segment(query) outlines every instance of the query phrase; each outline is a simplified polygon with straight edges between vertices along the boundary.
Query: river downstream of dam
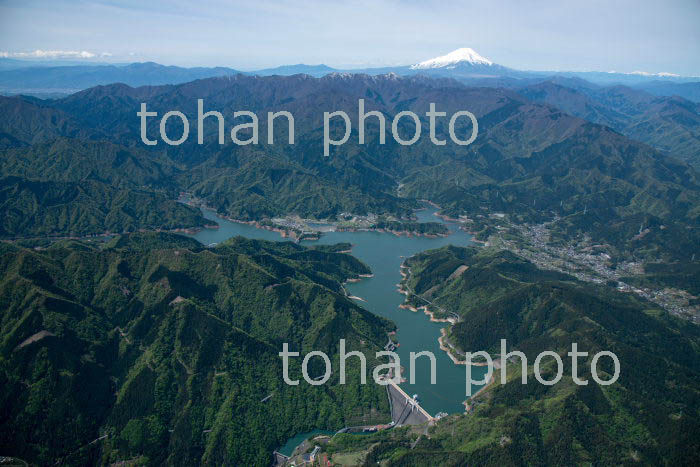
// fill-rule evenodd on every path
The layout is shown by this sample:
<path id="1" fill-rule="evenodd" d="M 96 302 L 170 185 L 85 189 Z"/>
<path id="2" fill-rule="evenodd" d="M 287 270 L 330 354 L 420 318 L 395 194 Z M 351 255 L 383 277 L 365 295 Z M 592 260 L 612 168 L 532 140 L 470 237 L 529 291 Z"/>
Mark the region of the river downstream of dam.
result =
<path id="1" fill-rule="evenodd" d="M 370 311 L 394 321 L 398 327 L 396 338 L 400 345 L 395 351 L 399 355 L 401 364 L 405 369 L 404 377 L 408 380 L 409 360 L 410 352 L 431 351 L 436 357 L 436 384 L 431 386 L 429 359 L 420 357 L 416 361 L 415 384 L 401 383 L 401 388 L 408 394 L 418 394 L 421 406 L 434 417 L 438 412 L 455 413 L 463 412 L 466 395 L 466 373 L 464 365 L 456 365 L 439 346 L 440 329 L 446 327 L 449 323 L 431 322 L 428 316 L 421 312 L 414 312 L 398 307 L 404 302 L 404 296 L 397 291 L 397 284 L 401 281 L 400 267 L 404 259 L 420 252 L 448 245 L 466 246 L 472 244 L 471 235 L 459 229 L 456 224 L 445 221 L 434 215 L 438 209 L 432 207 L 416 212 L 419 222 L 431 221 L 444 223 L 450 230 L 450 236 L 438 238 L 398 236 L 388 233 L 372 231 L 342 232 L 325 232 L 319 240 L 301 242 L 307 245 L 346 242 L 353 244 L 352 254 L 371 268 L 373 276 L 360 281 L 346 284 L 348 294 L 364 299 L 355 303 Z M 251 225 L 220 219 L 213 211 L 203 210 L 204 216 L 218 224 L 219 229 L 204 229 L 191 236 L 206 245 L 222 242 L 231 237 L 238 236 L 276 241 L 283 240 L 278 232 L 261 229 Z M 473 367 L 472 378 L 479 380 L 483 378 L 485 367 Z M 481 386 L 472 385 L 472 394 Z"/>

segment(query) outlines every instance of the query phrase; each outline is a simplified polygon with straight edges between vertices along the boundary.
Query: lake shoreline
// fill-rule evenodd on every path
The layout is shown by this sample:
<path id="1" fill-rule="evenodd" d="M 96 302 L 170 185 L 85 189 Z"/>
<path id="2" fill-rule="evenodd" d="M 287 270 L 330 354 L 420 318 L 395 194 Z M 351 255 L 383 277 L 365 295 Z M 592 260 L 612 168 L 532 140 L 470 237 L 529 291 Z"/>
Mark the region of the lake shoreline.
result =
<path id="1" fill-rule="evenodd" d="M 240 219 L 219 214 L 215 209 L 208 205 L 200 198 L 194 198 L 190 193 L 181 193 L 180 197 L 177 201 L 192 207 L 197 207 L 212 212 L 219 218 L 232 222 L 249 225 L 265 230 L 276 232 L 280 234 L 282 238 L 288 238 L 297 242 L 304 240 L 318 240 L 323 233 L 334 232 L 369 232 L 388 233 L 397 236 L 435 238 L 444 238 L 449 236 L 453 232 L 439 233 L 423 233 L 411 230 L 395 230 L 382 228 L 368 227 L 340 227 L 340 222 L 336 221 L 298 218 L 305 223 L 315 223 L 327 225 L 330 230 L 322 229 L 314 229 L 309 232 L 297 233 L 294 229 L 289 229 L 276 225 L 272 225 L 264 224 L 265 220 L 248 220 Z M 196 233 L 200 230 L 208 228 L 218 228 L 218 226 L 207 226 L 202 227 L 198 226 L 186 232 L 190 234 Z M 425 200 L 424 201 L 435 206 L 432 202 Z"/>
<path id="2" fill-rule="evenodd" d="M 405 297 L 393 293 L 402 274 L 408 271 L 401 269 L 402 261 L 423 251 L 448 245 L 471 245 L 471 238 L 455 225 L 446 223 L 435 216 L 434 207 L 429 206 L 416 214 L 418 222 L 443 222 L 450 231 L 450 238 L 410 238 L 405 235 L 384 235 L 380 232 L 363 231 L 359 232 L 325 232 L 318 243 L 322 245 L 344 244 L 341 249 L 343 254 L 351 254 L 369 266 L 372 274 L 353 275 L 344 279 L 342 294 L 349 300 L 376 315 L 394 322 L 396 335 L 388 337 L 397 345 L 394 350 L 400 357 L 407 370 L 411 352 L 430 351 L 436 356 L 439 376 L 437 386 L 430 385 L 425 362 L 419 361 L 416 383 L 405 381 L 409 377 L 404 372 L 400 387 L 409 394 L 419 394 L 422 406 L 430 413 L 464 413 L 464 371 L 450 359 L 443 357 L 439 344 L 440 329 L 451 324 L 449 312 L 444 317 L 432 312 L 432 307 L 423 308 L 415 305 L 416 311 L 422 311 L 428 319 L 413 317 L 399 309 Z M 220 243 L 231 237 L 240 236 L 256 239 L 280 241 L 277 233 L 257 228 L 254 222 L 233 222 L 216 214 L 210 210 L 203 210 L 207 219 L 220 224 L 220 229 L 203 231 L 194 236 L 205 245 Z M 483 370 L 479 370 L 474 373 L 478 379 Z M 372 278 L 368 282 L 363 278 Z M 307 246 L 314 248 L 310 242 Z"/>
<path id="3" fill-rule="evenodd" d="M 431 322 L 442 323 L 449 323 L 449 326 L 440 328 L 440 335 L 437 340 L 440 348 L 449 357 L 453 364 L 466 366 L 467 364 L 477 367 L 483 367 L 488 365 L 487 361 L 481 362 L 468 362 L 466 359 L 462 360 L 457 357 L 458 351 L 449 341 L 448 331 L 450 326 L 454 325 L 458 321 L 454 318 L 435 318 L 434 313 L 430 311 L 427 305 L 415 307 L 407 303 L 410 295 L 415 295 L 404 286 L 410 276 L 411 271 L 409 267 L 402 263 L 400 267 L 400 273 L 402 277 L 402 282 L 397 285 L 397 290 L 407 297 L 399 307 L 414 312 L 423 311 L 429 318 Z M 483 386 L 473 395 L 468 399 L 463 402 L 466 412 L 470 412 L 471 408 L 469 401 L 490 388 L 495 381 L 495 376 L 492 374 L 488 383 Z M 500 369 L 501 365 L 500 359 L 494 359 L 491 366 L 491 370 Z"/>

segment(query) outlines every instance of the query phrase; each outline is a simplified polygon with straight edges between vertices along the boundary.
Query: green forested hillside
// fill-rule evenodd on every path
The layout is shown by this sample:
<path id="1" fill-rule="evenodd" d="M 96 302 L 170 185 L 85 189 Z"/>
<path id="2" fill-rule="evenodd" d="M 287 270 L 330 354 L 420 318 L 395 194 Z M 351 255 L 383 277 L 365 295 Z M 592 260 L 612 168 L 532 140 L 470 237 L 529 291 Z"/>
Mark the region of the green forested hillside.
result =
<path id="1" fill-rule="evenodd" d="M 406 193 L 421 193 L 442 206 L 444 212 L 455 217 L 460 214 L 475 216 L 496 212 L 507 213 L 515 223 L 538 223 L 550 221 L 552 229 L 564 243 L 588 236 L 596 242 L 608 244 L 613 255 L 622 259 L 634 255 L 643 259 L 685 260 L 697 252 L 700 197 L 697 171 L 673 159 L 660 157 L 649 148 L 633 143 L 611 130 L 603 127 L 595 128 L 589 126 L 580 128 L 564 141 L 552 145 L 527 157 L 517 157 L 499 161 L 487 155 L 472 161 L 446 161 L 438 167 L 414 174 L 404 189 Z M 485 166 L 482 172 L 490 173 L 492 180 L 487 183 L 470 184 L 468 173 L 481 165 Z M 453 184 L 443 183 L 441 179 L 456 173 Z M 640 228 L 650 231 L 639 237 Z"/>
<path id="2" fill-rule="evenodd" d="M 0 159 L 0 171 L 3 175 L 57 181 L 98 181 L 122 188 L 141 188 L 148 187 L 174 191 L 178 189 L 174 178 L 183 171 L 163 155 L 156 153 L 149 153 L 139 148 L 129 148 L 108 142 L 60 137 L 50 142 L 37 144 L 27 147 L 17 147 L 4 150 Z"/>
<path id="3" fill-rule="evenodd" d="M 203 199 L 220 213 L 239 219 L 256 220 L 294 213 L 307 218 L 335 219 L 340 213 L 347 212 L 363 215 L 370 213 L 387 212 L 402 216 L 410 216 L 412 208 L 419 206 L 415 200 L 403 199 L 383 191 L 383 187 L 368 188 L 355 186 L 353 173 L 349 181 L 343 175 L 332 181 L 294 163 L 257 153 L 252 158 L 235 165 L 215 168 L 201 167 L 182 177 L 204 177 L 189 188 L 197 196 Z"/>
<path id="4" fill-rule="evenodd" d="M 134 458 L 150 464 L 194 465 L 200 462 L 219 465 L 234 459 L 245 465 L 270 465 L 272 451 L 293 434 L 313 428 L 340 429 L 343 425 L 386 421 L 388 408 L 385 391 L 377 385 L 356 385 L 357 368 L 351 366 L 349 385 L 337 386 L 337 361 L 330 383 L 315 388 L 305 383 L 288 387 L 282 380 L 281 360 L 277 355 L 285 341 L 296 351 L 325 350 L 335 360 L 339 338 L 346 338 L 349 348 L 363 350 L 370 356 L 383 345 L 392 324 L 354 305 L 342 292 L 341 281 L 369 271 L 362 263 L 345 254 L 311 250 L 292 244 L 236 239 L 208 250 L 192 239 L 171 234 L 134 234 L 116 238 L 101 248 L 88 243 L 62 241 L 38 252 L 3 243 L 0 259 L 0 385 L 4 388 L 0 397 L 0 451 L 41 465 L 62 461 L 70 465 L 110 463 Z M 311 376 L 322 373 L 323 364 L 316 358 L 309 367 Z M 292 360 L 291 378 L 300 378 L 300 359 Z"/>
<path id="5" fill-rule="evenodd" d="M 595 123 L 606 125 L 636 140 L 643 142 L 686 161 L 696 168 L 700 167 L 700 106 L 696 103 L 680 97 L 676 94 L 671 97 L 655 96 L 644 91 L 620 85 L 607 87 L 599 87 L 581 80 L 571 80 L 563 79 L 547 81 L 523 87 L 517 92 L 536 102 L 545 102 L 569 113 Z"/>
<path id="6" fill-rule="evenodd" d="M 116 233 L 135 231 L 141 229 L 174 229 L 204 226 L 207 222 L 198 210 L 177 202 L 162 193 L 133 189 L 124 189 L 96 181 L 68 182 L 33 180 L 10 176 L 0 178 L 0 238 L 28 238 L 54 236 L 80 236 L 95 235 L 109 232 Z"/>

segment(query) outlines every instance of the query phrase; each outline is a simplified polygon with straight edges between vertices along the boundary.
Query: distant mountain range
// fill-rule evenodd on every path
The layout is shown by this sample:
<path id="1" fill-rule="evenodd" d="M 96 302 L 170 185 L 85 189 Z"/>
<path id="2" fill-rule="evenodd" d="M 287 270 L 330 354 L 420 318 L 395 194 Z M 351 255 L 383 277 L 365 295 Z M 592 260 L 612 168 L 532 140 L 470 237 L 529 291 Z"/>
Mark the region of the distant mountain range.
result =
<path id="1" fill-rule="evenodd" d="M 684 77 L 668 73 L 634 72 L 630 73 L 608 72 L 525 71 L 512 69 L 492 62 L 471 48 L 460 48 L 445 55 L 426 60 L 412 65 L 355 69 L 336 69 L 323 64 L 315 65 L 297 64 L 246 72 L 226 67 L 201 67 L 189 68 L 162 65 L 152 62 L 124 64 L 107 64 L 97 63 L 81 64 L 74 61 L 63 63 L 55 61 L 44 62 L 19 60 L 6 58 L 0 59 L 0 94 L 28 94 L 43 97 L 56 97 L 55 93 L 68 94 L 94 86 L 115 83 L 122 83 L 132 86 L 178 84 L 198 79 L 237 74 L 244 74 L 265 76 L 274 75 L 287 76 L 297 74 L 306 74 L 317 78 L 335 72 L 376 75 L 391 73 L 402 75 L 420 75 L 451 78 L 471 84 L 490 87 L 509 87 L 522 80 L 539 80 L 554 77 L 581 78 L 593 83 L 604 85 L 621 84 L 643 87 L 656 95 L 677 95 L 696 102 L 700 102 L 700 77 Z"/>
<path id="2" fill-rule="evenodd" d="M 167 66 L 149 62 L 124 65 L 80 65 L 58 66 L 34 66 L 26 68 L 18 68 L 0 71 L 0 89 L 6 92 L 40 94 L 50 92 L 71 93 L 94 86 L 115 83 L 123 83 L 133 86 L 175 84 L 211 77 L 237 74 L 239 71 L 229 68 L 186 68 L 174 66 Z"/>

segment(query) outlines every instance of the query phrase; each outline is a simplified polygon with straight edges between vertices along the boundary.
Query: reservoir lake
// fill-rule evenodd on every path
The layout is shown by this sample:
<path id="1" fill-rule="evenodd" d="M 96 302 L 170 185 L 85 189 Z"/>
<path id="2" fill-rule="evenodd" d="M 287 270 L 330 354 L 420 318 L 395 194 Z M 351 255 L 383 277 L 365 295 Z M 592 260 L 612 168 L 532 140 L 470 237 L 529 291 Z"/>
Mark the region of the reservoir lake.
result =
<path id="1" fill-rule="evenodd" d="M 443 220 L 435 215 L 438 209 L 432 207 L 415 212 L 420 222 L 430 221 L 444 223 L 450 230 L 450 236 L 433 238 L 398 236 L 388 233 L 369 231 L 347 232 L 324 232 L 320 240 L 300 242 L 305 245 L 347 242 L 353 245 L 351 254 L 367 264 L 372 269 L 373 277 L 346 284 L 348 294 L 365 299 L 354 303 L 396 323 L 397 331 L 396 338 L 400 345 L 395 351 L 399 355 L 401 364 L 404 368 L 403 377 L 408 381 L 409 373 L 410 352 L 432 351 L 436 359 L 436 385 L 430 385 L 430 365 L 428 357 L 421 357 L 416 360 L 415 384 L 401 383 L 401 388 L 410 395 L 417 394 L 422 407 L 433 416 L 443 411 L 450 414 L 465 412 L 463 403 L 466 399 L 466 374 L 465 365 L 456 365 L 439 346 L 440 329 L 450 324 L 431 322 L 426 314 L 399 308 L 406 297 L 398 292 L 397 285 L 401 281 L 400 266 L 405 259 L 417 253 L 451 244 L 459 246 L 473 245 L 470 235 L 459 229 L 457 225 Z M 218 217 L 213 211 L 202 209 L 204 217 L 219 224 L 219 229 L 204 229 L 191 236 L 206 245 L 222 242 L 235 236 L 276 241 L 283 240 L 278 232 L 261 229 L 251 225 L 229 221 Z M 486 371 L 485 367 L 472 367 L 472 379 L 481 380 Z M 373 384 L 370 368 L 368 370 L 367 384 Z M 473 395 L 482 385 L 472 385 Z"/>

